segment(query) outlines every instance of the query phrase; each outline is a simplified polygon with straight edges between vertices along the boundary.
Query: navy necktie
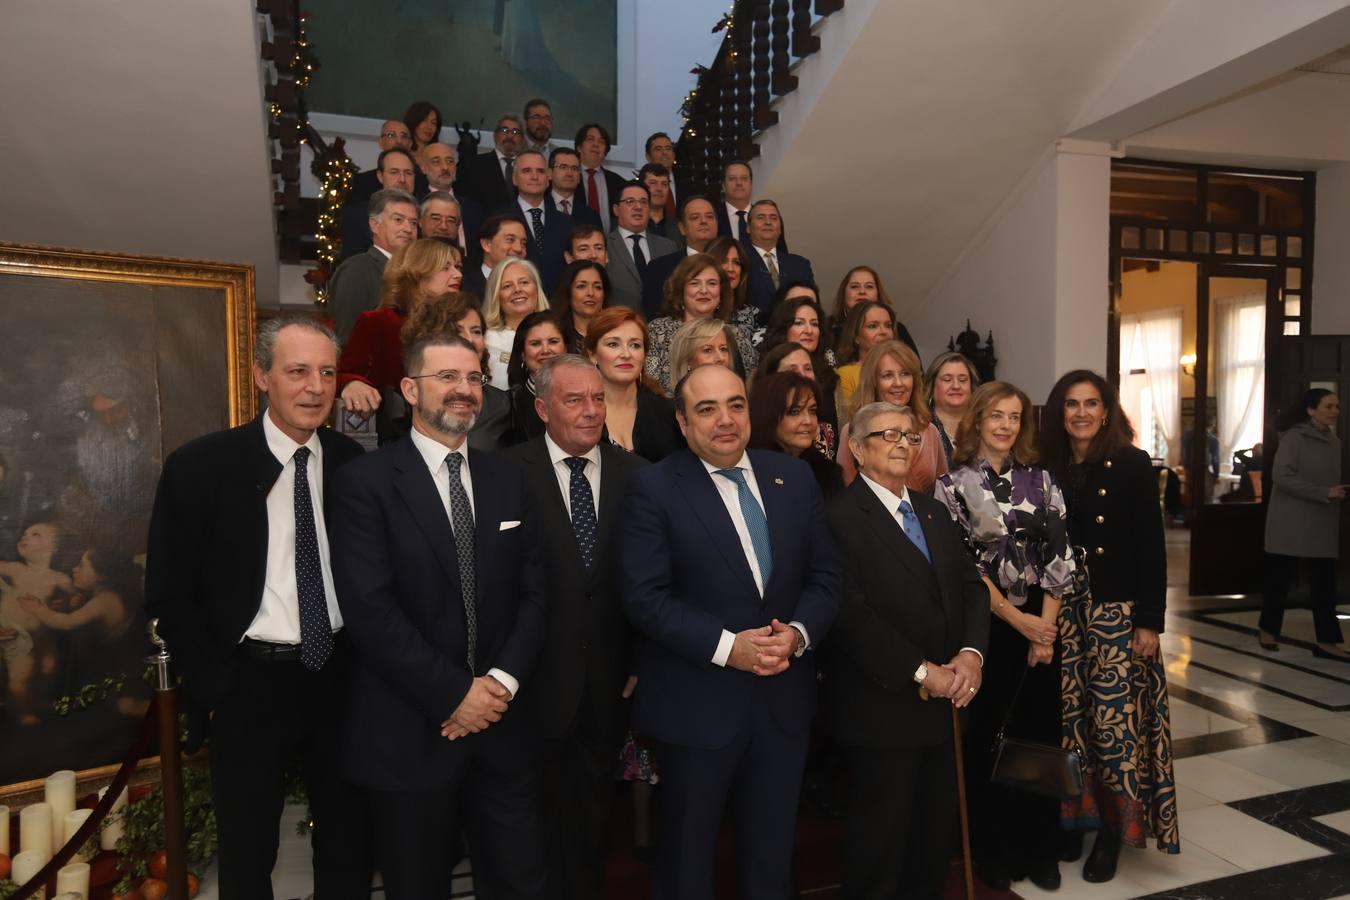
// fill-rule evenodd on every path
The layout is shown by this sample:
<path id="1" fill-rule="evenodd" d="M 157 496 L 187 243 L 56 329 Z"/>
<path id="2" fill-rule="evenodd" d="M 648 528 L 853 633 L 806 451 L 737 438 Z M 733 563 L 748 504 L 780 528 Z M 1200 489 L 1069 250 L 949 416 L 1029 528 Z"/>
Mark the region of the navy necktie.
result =
<path id="1" fill-rule="evenodd" d="M 586 465 L 588 460 L 582 457 L 570 457 L 563 460 L 570 469 L 569 498 L 572 525 L 583 565 L 588 571 L 593 567 L 597 541 L 598 524 L 591 485 L 585 474 Z"/>
<path id="2" fill-rule="evenodd" d="M 902 528 L 905 534 L 926 559 L 931 563 L 931 556 L 917 515 L 908 500 L 902 500 L 899 507 L 902 518 Z"/>
<path id="3" fill-rule="evenodd" d="M 737 237 L 739 241 L 745 243 L 749 241 L 748 235 L 747 214 L 745 210 L 737 210 L 738 226 L 738 230 Z"/>
<path id="4" fill-rule="evenodd" d="M 332 625 L 328 611 L 314 514 L 307 473 L 307 460 L 311 451 L 303 446 L 294 451 L 294 462 L 295 566 L 301 636 L 301 660 L 306 667 L 313 670 L 321 669 L 333 650 Z"/>
<path id="5" fill-rule="evenodd" d="M 639 277 L 644 277 L 647 267 L 647 260 L 641 246 L 642 235 L 636 234 L 632 234 L 629 239 L 632 243 L 634 261 Z"/>
<path id="6" fill-rule="evenodd" d="M 543 243 L 543 213 L 542 209 L 532 208 L 529 211 L 533 220 L 532 244 L 537 256 L 542 257 L 544 252 Z"/>
<path id="7" fill-rule="evenodd" d="M 749 487 L 743 472 L 739 468 L 718 469 L 716 473 L 736 484 L 738 499 L 760 570 L 762 585 L 767 589 L 773 563 L 771 546 L 766 516 Z"/>
<path id="8" fill-rule="evenodd" d="M 477 635 L 474 518 L 460 474 L 464 458 L 461 453 L 451 452 L 446 459 L 449 475 L 448 491 L 451 514 L 451 521 L 456 548 L 466 626 L 467 662 L 471 672 L 476 673 L 476 649 Z"/>

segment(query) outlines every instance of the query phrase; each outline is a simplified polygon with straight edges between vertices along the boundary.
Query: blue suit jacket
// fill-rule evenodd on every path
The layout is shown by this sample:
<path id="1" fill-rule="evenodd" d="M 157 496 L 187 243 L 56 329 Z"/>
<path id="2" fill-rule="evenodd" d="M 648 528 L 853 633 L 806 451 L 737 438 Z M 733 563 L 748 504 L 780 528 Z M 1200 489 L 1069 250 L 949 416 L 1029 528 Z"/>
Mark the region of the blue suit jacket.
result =
<path id="1" fill-rule="evenodd" d="M 772 299 L 776 290 L 770 278 L 767 267 L 762 257 L 754 247 L 742 244 L 742 249 L 746 259 L 749 276 L 748 295 L 749 302 L 760 310 L 760 322 L 766 322 L 771 311 Z M 804 281 L 815 285 L 815 278 L 810 261 L 804 256 L 788 253 L 780 248 L 775 254 L 780 274 L 780 284 L 796 281 Z"/>
<path id="2" fill-rule="evenodd" d="M 544 214 L 543 247 L 542 255 L 537 251 L 533 237 L 533 219 L 523 211 L 514 199 L 510 204 L 496 209 L 494 214 L 511 216 L 525 223 L 527 238 L 526 258 L 539 269 L 544 293 L 551 296 L 562 270 L 565 266 L 564 252 L 567 247 L 567 241 L 574 224 L 572 217 L 555 210 L 549 210 L 546 203 Z"/>
<path id="3" fill-rule="evenodd" d="M 772 619 L 802 622 L 815 648 L 824 640 L 840 603 L 842 575 L 816 481 L 806 463 L 776 452 L 751 450 L 748 455 L 765 505 L 774 563 L 764 596 L 760 596 L 728 511 L 702 462 L 690 451 L 680 451 L 634 474 L 626 506 L 620 558 L 624 611 L 641 636 L 634 724 L 638 732 L 672 744 L 715 750 L 729 745 L 743 725 L 752 704 L 766 705 L 784 734 L 804 736 L 815 710 L 816 678 L 812 652 L 793 660 L 786 673 L 765 678 L 712 663 L 723 629 L 734 632 L 769 624 Z"/>

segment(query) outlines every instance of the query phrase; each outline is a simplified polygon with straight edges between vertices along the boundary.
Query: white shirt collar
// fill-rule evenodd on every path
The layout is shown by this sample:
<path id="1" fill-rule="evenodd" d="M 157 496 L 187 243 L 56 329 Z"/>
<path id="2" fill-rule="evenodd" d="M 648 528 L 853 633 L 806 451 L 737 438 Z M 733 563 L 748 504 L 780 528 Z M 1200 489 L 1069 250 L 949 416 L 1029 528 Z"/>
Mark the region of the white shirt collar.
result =
<path id="1" fill-rule="evenodd" d="M 556 467 L 560 461 L 573 457 L 555 443 L 546 431 L 544 437 L 551 464 Z M 600 465 L 600 450 L 598 444 L 580 456 L 596 465 Z"/>
<path id="2" fill-rule="evenodd" d="M 744 209 L 739 209 L 730 202 L 724 200 L 729 218 L 733 223 L 738 222 L 738 214 L 742 212 L 746 213 L 748 218 L 749 207 L 748 206 Z"/>
<path id="3" fill-rule="evenodd" d="M 412 441 L 431 473 L 435 475 L 444 463 L 448 455 L 453 452 L 461 454 L 467 464 L 468 446 L 467 437 L 457 450 L 452 451 L 444 445 L 423 434 L 414 427 L 410 431 L 410 436 Z"/>
<path id="4" fill-rule="evenodd" d="M 765 250 L 752 243 L 751 245 L 760 256 L 762 259 L 766 259 L 771 253 L 775 254 L 775 264 L 780 261 L 776 254 L 776 247 Z"/>
<path id="5" fill-rule="evenodd" d="M 517 197 L 518 204 L 522 211 L 528 212 L 531 209 L 545 210 L 545 204 L 543 199 L 541 198 L 537 206 L 531 206 L 523 196 L 518 194 Z"/>
<path id="6" fill-rule="evenodd" d="M 492 267 L 486 264 L 481 264 L 481 271 L 485 279 L 491 275 Z"/>
<path id="7" fill-rule="evenodd" d="M 494 147 L 494 152 L 498 159 L 499 163 L 504 163 L 508 161 L 508 158 L 501 152 L 499 148 Z M 514 164 L 514 159 L 509 160 Z"/>
<path id="8" fill-rule="evenodd" d="M 620 226 L 619 225 L 618 230 L 625 243 L 630 242 L 632 236 L 637 235 L 645 240 L 648 237 L 646 231 L 642 232 L 634 232 Z"/>
<path id="9" fill-rule="evenodd" d="M 575 191 L 572 196 L 563 196 L 554 188 L 551 193 L 556 205 L 559 205 L 564 202 L 575 202 L 576 198 Z"/>
<path id="10" fill-rule="evenodd" d="M 909 502 L 912 508 L 907 487 L 902 487 L 902 494 L 898 497 L 889 490 L 860 472 L 860 476 L 892 515 L 898 513 L 901 502 Z"/>
<path id="11" fill-rule="evenodd" d="M 741 469 L 753 475 L 753 469 L 748 456 L 744 451 L 739 461 L 729 468 Z M 710 463 L 700 457 L 700 461 L 711 476 L 722 469 Z"/>
<path id="12" fill-rule="evenodd" d="M 692 256 L 705 251 L 700 251 L 692 247 L 693 246 L 686 245 L 686 256 Z"/>
<path id="13" fill-rule="evenodd" d="M 283 466 L 290 461 L 301 446 L 307 447 L 316 460 L 322 462 L 322 446 L 316 431 L 312 433 L 307 441 L 303 444 L 297 443 L 277 426 L 273 420 L 269 409 L 263 416 L 263 428 L 267 444 L 270 451 Z"/>
<path id="14" fill-rule="evenodd" d="M 382 254 L 383 254 L 386 259 L 392 258 L 392 253 L 376 244 L 371 245 Z"/>

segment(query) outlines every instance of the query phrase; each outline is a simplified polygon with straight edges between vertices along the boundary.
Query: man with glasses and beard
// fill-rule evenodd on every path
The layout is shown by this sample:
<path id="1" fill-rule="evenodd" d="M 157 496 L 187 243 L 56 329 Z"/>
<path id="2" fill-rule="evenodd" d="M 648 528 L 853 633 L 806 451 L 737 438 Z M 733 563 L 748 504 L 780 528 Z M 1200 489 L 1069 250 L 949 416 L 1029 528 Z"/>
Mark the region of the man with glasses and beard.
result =
<path id="1" fill-rule="evenodd" d="M 542 899 L 545 873 L 529 720 L 514 709 L 519 692 L 525 689 L 545 635 L 545 562 L 538 552 L 535 514 L 523 471 L 506 459 L 469 450 L 466 439 L 482 407 L 483 391 L 479 353 L 459 335 L 431 334 L 415 338 L 407 348 L 401 391 L 412 413 L 411 434 L 346 468 L 336 491 L 333 529 L 336 591 L 357 652 L 341 759 L 345 771 L 368 791 L 386 896 L 415 899 L 450 896 L 451 880 L 446 858 L 463 814 L 480 895 Z"/>

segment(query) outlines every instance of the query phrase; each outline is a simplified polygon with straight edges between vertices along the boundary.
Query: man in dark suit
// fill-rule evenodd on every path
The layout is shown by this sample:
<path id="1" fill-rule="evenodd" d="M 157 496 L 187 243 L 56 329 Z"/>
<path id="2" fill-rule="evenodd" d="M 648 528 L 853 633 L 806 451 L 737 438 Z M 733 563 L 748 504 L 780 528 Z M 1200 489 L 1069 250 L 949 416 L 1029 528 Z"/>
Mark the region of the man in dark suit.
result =
<path id="1" fill-rule="evenodd" d="M 369 199 L 367 228 L 374 242 L 363 254 L 343 260 L 334 271 L 329 284 L 329 307 L 339 341 L 345 343 L 360 313 L 375 309 L 379 303 L 384 268 L 394 252 L 417 239 L 418 207 L 412 196 L 403 191 L 388 189 L 378 192 Z"/>
<path id="2" fill-rule="evenodd" d="M 345 199 L 341 211 L 342 260 L 364 253 L 371 245 L 371 234 L 367 223 L 369 202 L 375 191 L 368 192 L 352 190 Z M 377 190 L 399 190 L 415 197 L 415 174 L 418 170 L 411 153 L 401 148 L 394 148 L 380 154 L 376 172 Z"/>
<path id="3" fill-rule="evenodd" d="M 748 247 L 749 242 L 750 210 L 753 191 L 753 171 L 746 161 L 734 160 L 725 165 L 721 182 L 722 202 L 717 205 L 718 234 L 732 236 Z M 784 231 L 779 238 L 779 250 L 785 254 L 788 250 Z"/>
<path id="4" fill-rule="evenodd" d="M 789 253 L 781 247 L 782 223 L 778 208 L 774 200 L 762 199 L 752 204 L 750 211 L 749 243 L 742 242 L 749 280 L 748 299 L 761 312 L 760 321 L 767 321 L 773 297 L 780 284 L 790 282 L 816 283 L 810 262 L 806 257 Z"/>
<path id="5" fill-rule="evenodd" d="M 455 149 L 447 144 L 438 142 L 424 146 L 419 154 L 419 163 L 426 176 L 429 193 L 425 196 L 418 194 L 424 201 L 429 198 L 431 192 L 443 192 L 458 204 L 458 225 L 453 234 L 442 234 L 437 236 L 452 237 L 461 246 L 467 257 L 477 257 L 476 234 L 484 218 L 483 208 L 473 198 L 456 196 L 454 189 L 454 183 L 457 171 L 457 157 Z M 432 236 L 424 225 L 421 236 Z"/>
<path id="6" fill-rule="evenodd" d="M 717 222 L 713 204 L 703 195 L 688 195 L 681 203 L 677 229 L 683 241 L 685 252 L 669 254 L 649 262 L 643 278 L 642 291 L 642 312 L 649 321 L 660 314 L 665 283 L 679 263 L 688 256 L 705 251 L 717 235 Z"/>
<path id="7" fill-rule="evenodd" d="M 253 382 L 268 396 L 268 410 L 245 425 L 194 440 L 171 453 L 163 466 L 150 526 L 146 566 L 146 596 L 149 615 L 158 617 L 182 682 L 192 750 L 209 734 L 213 799 L 219 828 L 219 895 L 224 898 L 270 898 L 285 794 L 283 774 L 298 761 L 316 819 L 313 862 L 316 891 L 326 897 L 369 897 L 371 872 L 365 814 L 359 791 L 339 778 L 335 749 L 345 709 L 352 653 L 333 587 L 326 521 L 331 515 L 335 473 L 362 453 L 358 444 L 324 426 L 336 396 L 337 345 L 331 332 L 312 318 L 278 318 L 261 325 L 254 349 Z"/>
<path id="8" fill-rule="evenodd" d="M 613 787 L 614 764 L 624 736 L 625 720 L 621 701 L 626 679 L 631 674 L 629 630 L 620 605 L 616 559 L 622 507 L 630 478 L 645 461 L 601 439 L 605 421 L 604 386 L 596 367 L 580 356 L 566 355 L 547 360 L 535 374 L 536 408 L 547 429 L 545 435 L 506 452 L 525 467 L 529 488 L 538 502 L 543 548 L 549 560 L 550 600 L 546 642 L 537 667 L 533 687 L 521 702 L 537 723 L 544 770 L 545 824 L 551 878 L 550 897 L 569 900 L 600 900 L 602 895 L 606 824 Z"/>
<path id="9" fill-rule="evenodd" d="M 666 206 L 668 217 L 673 221 L 677 218 L 679 206 L 686 197 L 705 192 L 703 188 L 680 176 L 676 166 L 675 149 L 671 138 L 664 132 L 656 132 L 648 137 L 644 144 L 645 159 L 647 163 L 661 164 L 671 174 L 670 193 Z"/>
<path id="10" fill-rule="evenodd" d="M 514 114 L 499 116 L 493 131 L 494 149 L 460 161 L 457 194 L 475 199 L 485 210 L 496 209 L 509 204 L 512 194 L 512 177 L 515 158 L 523 144 L 524 127 L 519 117 Z"/>
<path id="11" fill-rule="evenodd" d="M 843 879 L 853 897 L 940 897 L 953 850 L 958 815 L 951 706 L 965 707 L 978 692 L 990 621 L 989 594 L 945 507 L 929 497 L 908 491 L 904 483 L 918 442 L 916 419 L 908 409 L 874 402 L 855 413 L 849 444 L 861 474 L 828 508 L 829 523 L 845 558 L 846 590 L 825 657 L 825 716 L 828 727 L 848 754 L 853 786 L 847 817 Z"/>
<path id="12" fill-rule="evenodd" d="M 532 498 L 519 467 L 494 455 L 469 451 L 465 440 L 482 405 L 480 358 L 473 346 L 457 335 L 424 335 L 408 349 L 402 391 L 413 415 L 410 435 L 349 466 L 338 482 L 333 517 L 335 576 L 343 615 L 350 624 L 355 651 L 348 723 L 342 742 L 343 770 L 368 790 L 380 869 L 387 897 L 419 899 L 451 896 L 449 853 L 463 811 L 480 894 L 494 897 L 545 898 L 536 777 L 532 765 L 533 728 L 514 706 L 520 691 L 532 689 L 529 679 L 545 635 L 545 574 Z"/>
<path id="13" fill-rule="evenodd" d="M 676 416 L 690 447 L 634 474 L 625 513 L 620 562 L 625 613 L 644 640 L 639 652 L 634 730 L 656 741 L 664 798 L 655 882 L 662 900 L 702 900 L 714 896 L 713 860 L 718 828 L 728 799 L 737 819 L 739 896 L 745 900 L 781 900 L 788 895 L 797 806 L 815 700 L 815 664 L 809 649 L 824 640 L 840 602 L 841 574 L 817 484 L 806 464 L 780 453 L 744 450 L 750 433 L 745 385 L 729 368 L 707 364 L 692 371 L 675 386 Z"/>
<path id="14" fill-rule="evenodd" d="M 545 293 L 551 293 L 565 264 L 563 256 L 573 223 L 572 217 L 547 207 L 546 196 L 549 190 L 549 171 L 545 157 L 536 151 L 523 151 L 517 156 L 513 177 L 516 197 L 514 202 L 498 210 L 499 214 L 520 217 L 526 223 L 527 247 L 526 258 L 538 268 Z"/>
<path id="15" fill-rule="evenodd" d="M 608 305 L 620 305 L 641 311 L 643 279 L 650 261 L 679 252 L 674 242 L 649 232 L 650 191 L 639 180 L 626 183 L 620 190 L 612 209 L 616 225 L 608 237 L 608 254 L 610 261 L 607 267 L 612 289 Z"/>
<path id="16" fill-rule="evenodd" d="M 598 123 L 589 123 L 582 126 L 576 134 L 574 145 L 579 155 L 582 169 L 578 194 L 582 205 L 589 206 L 601 219 L 603 227 L 607 233 L 614 228 L 612 207 L 619 196 L 625 181 L 623 176 L 604 168 L 604 162 L 612 144 L 608 131 Z"/>
<path id="17" fill-rule="evenodd" d="M 412 151 L 412 135 L 405 123 L 400 120 L 386 120 L 381 126 L 377 139 L 378 151 L 382 153 L 387 150 L 397 148 L 407 151 Z M 355 195 L 363 198 L 367 198 L 382 187 L 378 179 L 378 166 L 373 169 L 359 172 L 354 178 L 350 190 L 349 196 Z M 419 171 L 415 178 L 412 192 L 419 196 L 427 189 L 427 180 Z"/>
<path id="18" fill-rule="evenodd" d="M 671 171 L 658 163 L 647 163 L 637 172 L 637 179 L 647 186 L 650 194 L 650 219 L 648 228 L 650 232 L 672 240 L 678 240 L 679 236 L 676 230 L 676 216 L 667 214 L 671 193 Z"/>
<path id="19" fill-rule="evenodd" d="M 574 224 L 584 224 L 593 225 L 597 228 L 603 228 L 601 217 L 596 211 L 586 204 L 584 197 L 578 195 L 581 169 L 579 156 L 573 148 L 555 148 L 549 155 L 551 190 L 547 192 L 545 199 L 548 208 L 572 216 Z"/>
<path id="20" fill-rule="evenodd" d="M 480 261 L 466 266 L 463 273 L 462 290 L 483 298 L 487 279 L 493 268 L 505 258 L 526 259 L 529 236 L 523 219 L 518 214 L 490 216 L 479 228 L 477 243 L 481 254 Z"/>

